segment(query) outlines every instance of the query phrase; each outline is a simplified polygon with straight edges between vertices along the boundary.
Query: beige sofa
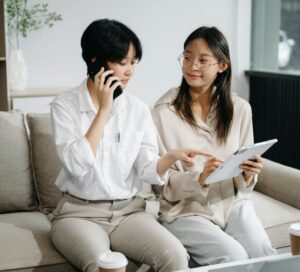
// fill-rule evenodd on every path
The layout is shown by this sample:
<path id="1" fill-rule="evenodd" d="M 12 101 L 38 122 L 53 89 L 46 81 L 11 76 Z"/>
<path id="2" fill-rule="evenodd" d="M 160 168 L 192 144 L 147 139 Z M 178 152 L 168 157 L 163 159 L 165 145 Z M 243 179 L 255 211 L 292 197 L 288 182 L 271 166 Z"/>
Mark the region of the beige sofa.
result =
<path id="1" fill-rule="evenodd" d="M 25 122 L 22 114 L 15 112 L 0 112 L 0 271 L 38 271 L 58 272 L 76 271 L 52 245 L 49 235 L 51 224 L 49 218 L 61 195 L 60 191 L 53 185 L 60 166 L 52 140 L 50 121 L 48 114 L 32 114 L 28 115 Z M 300 221 L 300 171 L 269 161 L 265 159 L 265 168 L 260 176 L 256 191 L 253 195 L 253 200 L 256 206 L 258 214 L 271 238 L 273 245 L 281 252 L 289 252 L 289 243 L 287 228 L 290 223 Z M 139 267 L 131 261 L 127 271 L 135 271 Z"/>

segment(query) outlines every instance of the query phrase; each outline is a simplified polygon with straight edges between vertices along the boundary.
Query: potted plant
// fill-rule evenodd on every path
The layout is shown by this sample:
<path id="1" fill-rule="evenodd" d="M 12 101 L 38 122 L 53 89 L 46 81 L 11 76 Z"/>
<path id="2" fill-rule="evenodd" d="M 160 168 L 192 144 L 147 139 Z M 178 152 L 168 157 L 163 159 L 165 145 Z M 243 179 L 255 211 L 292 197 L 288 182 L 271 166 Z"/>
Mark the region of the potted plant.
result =
<path id="1" fill-rule="evenodd" d="M 7 23 L 7 29 L 9 40 L 9 44 L 11 48 L 9 67 L 9 73 L 11 89 L 14 90 L 22 90 L 26 89 L 28 76 L 27 75 L 27 69 L 22 52 L 20 49 L 20 35 L 25 38 L 27 37 L 29 32 L 40 29 L 46 26 L 51 28 L 55 22 L 62 20 L 61 15 L 55 12 L 49 12 L 47 3 L 38 3 L 36 2 L 30 5 L 28 0 L 5 0 L 6 5 Z"/>

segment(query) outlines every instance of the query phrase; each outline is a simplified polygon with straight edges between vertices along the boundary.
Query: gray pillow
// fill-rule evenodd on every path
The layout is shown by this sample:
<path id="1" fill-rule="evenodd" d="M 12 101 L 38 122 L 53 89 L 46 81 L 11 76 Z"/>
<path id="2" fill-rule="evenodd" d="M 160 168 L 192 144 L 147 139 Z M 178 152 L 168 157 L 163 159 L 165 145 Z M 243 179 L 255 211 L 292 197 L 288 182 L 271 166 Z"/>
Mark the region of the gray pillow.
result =
<path id="1" fill-rule="evenodd" d="M 24 123 L 23 115 L 18 112 L 15 111 L 11 112 L 0 112 L 0 213 L 16 211 L 26 211 L 35 209 L 34 189 L 31 169 L 30 160 L 30 152 L 28 138 Z"/>
<path id="2" fill-rule="evenodd" d="M 37 194 L 39 202 L 39 210 L 47 214 L 53 211 L 61 197 L 61 192 L 55 185 L 55 181 L 60 169 L 60 162 L 56 152 L 52 134 L 52 131 L 50 119 L 50 114 L 35 114 L 31 113 L 27 115 L 27 120 L 30 132 L 30 137 L 32 149 L 32 161 Z"/>

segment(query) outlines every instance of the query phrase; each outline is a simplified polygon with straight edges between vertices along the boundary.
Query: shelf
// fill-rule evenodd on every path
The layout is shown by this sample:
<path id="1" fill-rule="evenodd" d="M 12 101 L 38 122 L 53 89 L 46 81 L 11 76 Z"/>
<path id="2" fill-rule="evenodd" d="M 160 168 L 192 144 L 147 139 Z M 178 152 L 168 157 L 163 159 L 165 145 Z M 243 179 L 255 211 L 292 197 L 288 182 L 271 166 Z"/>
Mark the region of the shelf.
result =
<path id="1" fill-rule="evenodd" d="M 67 87 L 65 88 L 61 88 L 49 89 L 41 88 L 27 89 L 23 91 L 17 91 L 11 90 L 10 97 L 10 98 L 14 99 L 15 98 L 24 98 L 43 97 L 49 97 L 56 96 L 61 93 L 70 89 L 72 89 Z"/>
<path id="2" fill-rule="evenodd" d="M 10 104 L 8 92 L 7 76 L 6 53 L 5 29 L 4 10 L 4 0 L 0 0 L 0 111 L 6 111 L 10 109 Z"/>

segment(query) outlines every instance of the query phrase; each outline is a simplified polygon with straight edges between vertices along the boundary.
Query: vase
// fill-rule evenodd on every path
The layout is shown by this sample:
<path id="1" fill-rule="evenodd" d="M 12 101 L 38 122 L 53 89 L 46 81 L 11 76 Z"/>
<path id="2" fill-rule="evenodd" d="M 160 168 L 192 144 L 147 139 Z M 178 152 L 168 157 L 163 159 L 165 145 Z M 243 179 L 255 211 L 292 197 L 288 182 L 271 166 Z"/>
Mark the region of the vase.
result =
<path id="1" fill-rule="evenodd" d="M 18 49 L 16 49 L 11 51 L 9 62 L 9 75 L 10 89 L 13 91 L 22 91 L 26 89 L 28 84 L 28 71 L 26 63 L 23 54 L 22 50 Z"/>

